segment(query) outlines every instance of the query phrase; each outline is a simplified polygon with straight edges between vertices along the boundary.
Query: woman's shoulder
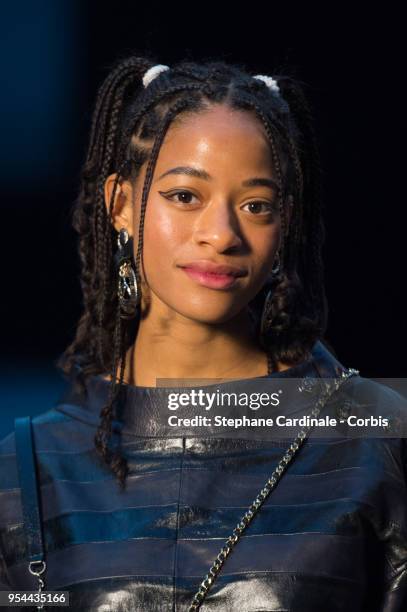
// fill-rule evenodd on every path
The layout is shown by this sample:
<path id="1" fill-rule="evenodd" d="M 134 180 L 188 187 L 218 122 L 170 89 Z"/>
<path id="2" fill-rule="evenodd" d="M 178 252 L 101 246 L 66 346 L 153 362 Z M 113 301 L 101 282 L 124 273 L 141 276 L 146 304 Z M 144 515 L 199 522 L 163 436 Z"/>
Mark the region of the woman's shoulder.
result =
<path id="1" fill-rule="evenodd" d="M 26 417 L 30 418 L 34 444 L 36 452 L 41 452 L 45 450 L 53 450 L 57 451 L 66 446 L 67 442 L 71 445 L 74 440 L 71 435 L 75 432 L 81 431 L 81 422 L 63 411 L 63 404 L 56 406 L 36 415 L 24 415 L 15 418 L 13 430 L 0 439 L 0 457 L 14 454 L 16 449 L 16 427 L 18 427 L 20 419 Z"/>
<path id="2" fill-rule="evenodd" d="M 319 377 L 327 379 L 341 377 L 352 369 L 354 374 L 346 382 L 341 391 L 341 398 L 343 394 L 349 398 L 353 398 L 355 407 L 377 410 L 384 410 L 390 414 L 398 415 L 407 419 L 407 384 L 405 379 L 395 378 L 373 378 L 365 377 L 358 369 L 345 366 L 338 358 L 330 346 L 318 340 L 313 347 L 311 362 L 318 373 Z"/>
<path id="3" fill-rule="evenodd" d="M 86 456 L 94 446 L 94 440 L 95 428 L 90 426 L 87 422 L 64 412 L 64 404 L 57 404 L 53 407 L 35 416 L 29 416 L 31 430 L 32 450 L 38 469 L 38 477 L 41 484 L 46 484 L 52 480 L 56 474 L 62 473 L 72 462 L 73 457 Z M 17 445 L 16 434 L 16 427 L 23 426 L 21 418 L 17 417 L 14 422 L 14 429 L 0 440 L 0 495 L 20 489 L 18 469 L 18 455 L 23 450 Z"/>
<path id="4" fill-rule="evenodd" d="M 362 376 L 359 374 L 350 378 L 340 391 L 332 404 L 336 420 L 339 425 L 340 433 L 347 439 L 352 440 L 368 453 L 374 447 L 375 453 L 380 455 L 390 474 L 399 479 L 403 484 L 403 491 L 407 489 L 407 395 L 403 386 L 403 379 L 376 379 Z"/>
<path id="5" fill-rule="evenodd" d="M 344 396 L 348 401 L 351 408 L 362 415 L 368 415 L 377 416 L 381 415 L 393 420 L 400 428 L 397 433 L 404 433 L 404 438 L 407 434 L 406 428 L 407 422 L 407 391 L 405 379 L 380 379 L 365 377 L 359 374 L 351 379 L 344 389 Z"/>
<path id="6" fill-rule="evenodd" d="M 18 472 L 18 450 L 16 440 L 16 428 L 21 417 L 18 417 L 14 422 L 14 429 L 0 440 L 0 495 L 12 492 L 20 488 Z M 52 409 L 31 418 L 32 429 L 33 449 L 36 455 L 42 452 L 43 448 L 55 447 L 55 442 L 58 438 L 57 431 L 58 427 L 61 432 L 64 427 L 63 423 L 59 420 L 58 413 Z"/>

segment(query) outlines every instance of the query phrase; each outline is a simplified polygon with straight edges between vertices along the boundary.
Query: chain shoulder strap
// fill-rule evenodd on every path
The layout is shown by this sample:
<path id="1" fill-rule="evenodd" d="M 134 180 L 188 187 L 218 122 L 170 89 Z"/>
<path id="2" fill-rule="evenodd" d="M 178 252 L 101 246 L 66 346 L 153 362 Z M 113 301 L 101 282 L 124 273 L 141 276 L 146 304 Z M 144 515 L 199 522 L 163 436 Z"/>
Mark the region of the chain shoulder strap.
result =
<path id="1" fill-rule="evenodd" d="M 199 609 L 228 557 L 239 540 L 242 534 L 249 525 L 285 471 L 287 467 L 299 450 L 308 436 L 314 425 L 311 425 L 300 430 L 300 431 L 292 442 L 263 488 L 252 503 L 223 546 L 202 582 L 191 603 L 188 612 L 195 612 Z M 312 417 L 317 417 L 330 398 L 351 376 L 358 375 L 359 371 L 353 368 L 349 368 L 343 371 L 340 377 L 336 378 L 332 390 L 330 385 L 326 384 L 327 393 L 321 395 L 311 412 Z"/>
<path id="2" fill-rule="evenodd" d="M 42 517 L 40 485 L 36 459 L 31 417 L 15 417 L 15 439 L 18 474 L 21 492 L 21 499 L 28 554 L 28 571 L 38 578 L 38 592 L 40 596 L 45 584 L 42 574 L 46 571 L 44 540 L 42 525 Z M 42 610 L 45 604 L 41 603 L 37 606 L 37 610 Z"/>

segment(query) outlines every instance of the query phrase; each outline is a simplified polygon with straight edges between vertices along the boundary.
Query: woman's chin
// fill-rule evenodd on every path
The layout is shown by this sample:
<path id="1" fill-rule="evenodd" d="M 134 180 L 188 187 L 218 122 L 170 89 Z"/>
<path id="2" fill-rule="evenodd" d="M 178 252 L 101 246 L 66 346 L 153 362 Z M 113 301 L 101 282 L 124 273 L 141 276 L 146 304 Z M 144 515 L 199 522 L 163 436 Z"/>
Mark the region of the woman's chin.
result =
<path id="1" fill-rule="evenodd" d="M 234 308 L 224 309 L 226 308 L 212 308 L 208 305 L 199 305 L 199 307 L 191 307 L 187 309 L 185 307 L 177 312 L 188 319 L 198 322 L 210 325 L 221 325 L 226 323 L 236 317 L 242 310 L 242 306 Z"/>

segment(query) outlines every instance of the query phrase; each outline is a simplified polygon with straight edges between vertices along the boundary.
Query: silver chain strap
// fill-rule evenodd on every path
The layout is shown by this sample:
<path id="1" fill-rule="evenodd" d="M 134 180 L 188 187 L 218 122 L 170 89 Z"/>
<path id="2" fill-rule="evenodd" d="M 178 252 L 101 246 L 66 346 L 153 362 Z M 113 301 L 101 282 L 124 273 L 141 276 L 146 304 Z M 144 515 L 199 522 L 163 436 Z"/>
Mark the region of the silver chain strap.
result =
<path id="1" fill-rule="evenodd" d="M 37 610 L 41 610 L 44 609 L 44 605 L 41 601 L 41 594 L 43 589 L 45 585 L 44 580 L 39 576 L 45 572 L 46 568 L 46 562 L 42 560 L 32 561 L 29 564 L 29 570 L 31 574 L 37 576 L 38 580 L 38 591 L 40 604 L 37 606 Z M 40 564 L 40 568 L 38 570 L 33 568 L 38 564 Z"/>
<path id="2" fill-rule="evenodd" d="M 208 572 L 204 578 L 189 607 L 187 612 L 196 612 L 201 606 L 204 600 L 221 569 L 225 561 L 239 540 L 243 532 L 247 528 L 262 505 L 276 485 L 285 471 L 288 465 L 292 460 L 308 436 L 313 426 L 311 425 L 302 429 L 298 434 L 285 453 L 265 485 L 226 541 Z M 317 417 L 329 399 L 351 376 L 358 375 L 359 371 L 352 368 L 342 371 L 341 377 L 335 379 L 333 391 L 329 392 L 330 387 L 326 384 L 327 393 L 321 395 L 311 413 L 312 417 Z"/>

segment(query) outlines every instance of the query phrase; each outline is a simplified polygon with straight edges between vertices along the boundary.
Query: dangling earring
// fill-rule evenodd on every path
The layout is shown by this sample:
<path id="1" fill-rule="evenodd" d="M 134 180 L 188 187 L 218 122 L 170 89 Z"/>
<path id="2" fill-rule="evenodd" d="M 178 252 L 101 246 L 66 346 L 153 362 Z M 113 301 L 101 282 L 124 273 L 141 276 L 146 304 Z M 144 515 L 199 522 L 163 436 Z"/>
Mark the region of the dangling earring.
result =
<path id="1" fill-rule="evenodd" d="M 280 255 L 278 251 L 275 258 L 275 259 L 273 263 L 273 268 L 272 266 L 271 272 L 273 276 L 277 274 L 280 270 Z"/>
<path id="2" fill-rule="evenodd" d="M 129 236 L 128 232 L 125 228 L 121 228 L 119 232 L 117 243 L 118 243 L 118 249 L 114 257 L 116 268 L 118 271 L 118 294 L 120 310 L 120 317 L 123 319 L 131 319 L 136 316 L 140 295 L 136 275 L 132 265 L 133 257 L 133 238 Z"/>
<path id="3" fill-rule="evenodd" d="M 273 293 L 273 289 L 270 289 L 267 294 L 264 303 L 263 307 L 261 320 L 260 331 L 261 337 L 268 333 L 272 322 L 271 311 L 271 305 Z M 276 276 L 280 271 L 281 264 L 280 259 L 280 255 L 278 251 L 271 270 L 271 277 Z"/>

